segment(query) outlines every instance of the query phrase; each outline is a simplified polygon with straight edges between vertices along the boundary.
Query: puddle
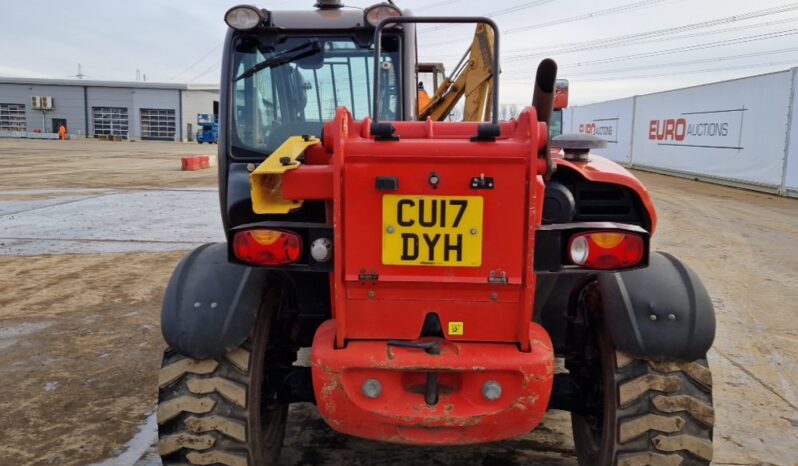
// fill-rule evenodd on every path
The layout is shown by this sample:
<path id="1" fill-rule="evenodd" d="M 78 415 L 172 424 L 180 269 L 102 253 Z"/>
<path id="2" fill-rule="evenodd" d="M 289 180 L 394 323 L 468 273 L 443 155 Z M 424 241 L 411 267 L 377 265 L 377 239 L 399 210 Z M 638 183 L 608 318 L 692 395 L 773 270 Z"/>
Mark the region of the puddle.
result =
<path id="1" fill-rule="evenodd" d="M 13 345 L 18 341 L 19 337 L 30 335 L 51 326 L 54 323 L 46 321 L 33 323 L 28 322 L 7 326 L 0 326 L 0 350 L 7 348 Z"/>
<path id="2" fill-rule="evenodd" d="M 122 453 L 117 456 L 88 466 L 154 466 L 162 464 L 159 458 L 156 463 L 147 459 L 152 455 L 146 454 L 153 444 L 157 439 L 157 422 L 155 413 L 151 413 L 148 417 L 135 436 L 124 445 Z"/>
<path id="3" fill-rule="evenodd" d="M 0 195 L 5 196 L 22 196 L 45 195 L 72 194 L 77 193 L 100 193 L 110 191 L 106 188 L 59 188 L 57 189 L 31 189 L 9 190 L 0 191 Z"/>
<path id="4" fill-rule="evenodd" d="M 211 189 L 203 190 L 196 189 L 120 192 L 111 192 L 65 202 L 62 197 L 57 205 L 45 205 L 4 216 L 0 230 L 0 255 L 83 254 L 126 252 L 162 252 L 191 249 L 202 243 L 224 241 L 217 192 Z M 0 201 L 0 215 L 4 212 L 20 203 Z"/>

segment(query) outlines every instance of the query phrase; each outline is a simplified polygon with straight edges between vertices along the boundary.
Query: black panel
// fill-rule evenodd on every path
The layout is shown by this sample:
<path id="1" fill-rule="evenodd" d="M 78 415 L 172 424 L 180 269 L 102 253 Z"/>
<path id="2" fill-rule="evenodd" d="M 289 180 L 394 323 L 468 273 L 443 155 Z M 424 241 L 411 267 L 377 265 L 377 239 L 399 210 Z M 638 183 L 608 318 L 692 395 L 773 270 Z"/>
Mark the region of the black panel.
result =
<path id="1" fill-rule="evenodd" d="M 587 180 L 574 171 L 560 167 L 555 174 L 553 179 L 568 190 L 575 200 L 574 222 L 587 222 L 604 221 L 638 225 L 650 231 L 650 220 L 640 200 L 635 192 L 626 187 L 607 183 L 598 183 Z M 543 222 L 545 223 L 563 223 L 559 221 Z M 547 196 L 550 194 L 547 188 Z"/>
<path id="2" fill-rule="evenodd" d="M 289 303 L 281 309 L 283 313 L 279 316 L 283 321 L 283 331 L 290 335 L 290 340 L 298 347 L 310 347 L 317 328 L 325 321 L 331 318 L 330 274 L 326 273 L 302 272 L 288 272 L 281 275 L 291 291 Z"/>
<path id="3" fill-rule="evenodd" d="M 595 276 L 591 271 L 582 273 L 560 274 L 542 274 L 537 277 L 535 292 L 535 302 L 534 321 L 542 325 L 552 339 L 555 354 L 564 354 L 567 350 L 566 334 L 569 323 L 567 315 L 572 296 L 584 286 L 587 278 Z"/>
<path id="4" fill-rule="evenodd" d="M 377 176 L 375 184 L 375 189 L 383 191 L 397 191 L 399 188 L 399 179 L 394 176 Z"/>
<path id="5" fill-rule="evenodd" d="M 576 215 L 576 201 L 573 194 L 567 187 L 556 181 L 551 181 L 546 184 L 544 200 L 543 219 L 543 224 L 564 223 L 568 223 L 573 221 Z"/>

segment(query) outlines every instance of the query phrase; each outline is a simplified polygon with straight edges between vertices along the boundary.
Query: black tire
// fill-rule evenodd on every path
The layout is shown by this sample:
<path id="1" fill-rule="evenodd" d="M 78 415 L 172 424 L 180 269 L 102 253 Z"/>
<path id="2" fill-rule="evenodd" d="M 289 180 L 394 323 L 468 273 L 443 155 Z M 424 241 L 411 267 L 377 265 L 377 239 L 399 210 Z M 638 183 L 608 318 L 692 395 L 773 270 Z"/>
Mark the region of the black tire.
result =
<path id="1" fill-rule="evenodd" d="M 712 377 L 705 358 L 690 362 L 668 361 L 651 361 L 634 358 L 616 350 L 600 324 L 596 341 L 601 368 L 596 368 L 594 375 L 600 380 L 589 393 L 598 399 L 600 406 L 595 416 L 572 414 L 573 435 L 579 464 L 585 466 L 708 466 L 712 458 L 714 414 L 712 402 Z"/>
<path id="2" fill-rule="evenodd" d="M 250 338 L 239 347 L 217 359 L 193 360 L 168 349 L 164 353 L 162 368 L 159 375 L 159 402 L 157 411 L 160 455 L 165 466 L 181 464 L 243 466 L 276 465 L 284 437 L 288 411 L 287 404 L 271 408 L 265 406 L 262 395 L 271 321 L 274 311 L 273 303 L 266 303 Z"/>

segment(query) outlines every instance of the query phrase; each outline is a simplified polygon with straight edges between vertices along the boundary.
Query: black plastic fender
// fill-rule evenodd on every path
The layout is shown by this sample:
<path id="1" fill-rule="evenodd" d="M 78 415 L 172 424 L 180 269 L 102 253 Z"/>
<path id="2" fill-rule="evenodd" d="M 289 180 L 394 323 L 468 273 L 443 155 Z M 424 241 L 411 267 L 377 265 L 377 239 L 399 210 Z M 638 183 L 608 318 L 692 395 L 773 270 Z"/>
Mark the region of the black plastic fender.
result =
<path id="1" fill-rule="evenodd" d="M 714 341 L 716 326 L 713 304 L 707 291 L 694 271 L 670 254 L 658 252 L 650 254 L 650 263 L 647 268 L 623 272 L 600 274 L 598 279 L 602 300 L 604 322 L 617 349 L 636 357 L 650 359 L 675 359 L 689 361 L 704 357 Z"/>
<path id="2" fill-rule="evenodd" d="M 168 345 L 178 353 L 197 359 L 215 358 L 239 346 L 249 335 L 255 323 L 267 281 L 268 271 L 228 262 L 228 249 L 225 243 L 214 243 L 201 246 L 190 253 L 179 262 L 168 283 L 163 302 L 161 319 L 163 336 Z"/>

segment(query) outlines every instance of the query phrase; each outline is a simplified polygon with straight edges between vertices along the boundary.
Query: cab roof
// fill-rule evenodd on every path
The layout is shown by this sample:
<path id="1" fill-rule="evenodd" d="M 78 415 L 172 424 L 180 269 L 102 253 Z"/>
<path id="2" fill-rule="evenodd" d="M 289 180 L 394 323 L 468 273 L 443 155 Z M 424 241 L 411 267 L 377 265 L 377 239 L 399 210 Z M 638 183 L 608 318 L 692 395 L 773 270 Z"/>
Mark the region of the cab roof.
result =
<path id="1" fill-rule="evenodd" d="M 290 29 L 349 29 L 367 27 L 371 27 L 365 21 L 363 9 L 345 7 L 336 9 L 314 9 L 290 11 L 270 11 L 272 27 Z"/>

